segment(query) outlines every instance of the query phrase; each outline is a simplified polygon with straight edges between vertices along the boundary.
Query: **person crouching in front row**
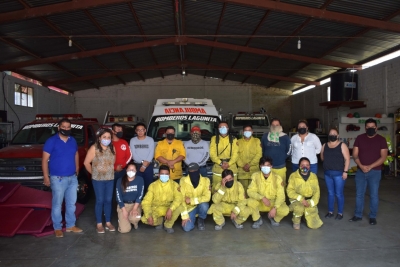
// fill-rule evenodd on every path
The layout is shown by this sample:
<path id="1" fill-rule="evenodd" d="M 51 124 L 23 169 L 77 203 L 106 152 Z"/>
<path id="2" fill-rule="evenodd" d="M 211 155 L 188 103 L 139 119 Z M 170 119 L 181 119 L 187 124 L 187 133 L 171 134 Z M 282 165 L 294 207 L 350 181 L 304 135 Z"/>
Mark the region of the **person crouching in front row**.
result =
<path id="1" fill-rule="evenodd" d="M 137 176 L 137 172 L 136 167 L 134 163 L 129 163 L 126 168 L 126 173 L 123 177 L 118 179 L 116 185 L 116 198 L 118 203 L 117 207 L 118 221 L 119 222 L 118 231 L 122 233 L 127 233 L 131 231 L 131 224 L 134 224 L 134 229 L 138 229 L 138 223 L 141 217 L 141 203 L 144 191 L 144 182 L 143 177 Z"/>
<path id="2" fill-rule="evenodd" d="M 145 224 L 153 226 L 157 229 L 160 230 L 164 228 L 170 234 L 174 233 L 173 227 L 174 223 L 184 209 L 182 205 L 183 198 L 177 183 L 170 179 L 170 168 L 166 165 L 161 165 L 159 169 L 159 179 L 156 181 L 150 184 L 148 191 L 142 202 L 143 215 L 141 221 Z"/>

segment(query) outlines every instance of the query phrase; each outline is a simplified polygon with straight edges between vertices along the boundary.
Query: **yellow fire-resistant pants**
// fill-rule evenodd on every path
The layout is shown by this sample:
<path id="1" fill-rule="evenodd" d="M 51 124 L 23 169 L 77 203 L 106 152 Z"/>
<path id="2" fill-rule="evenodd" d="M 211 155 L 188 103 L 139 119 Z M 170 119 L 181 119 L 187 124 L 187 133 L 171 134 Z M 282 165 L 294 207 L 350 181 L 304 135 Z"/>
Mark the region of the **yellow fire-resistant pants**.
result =
<path id="1" fill-rule="evenodd" d="M 248 199 L 248 206 L 252 208 L 258 212 L 269 212 L 274 206 L 274 201 L 270 200 L 271 205 L 266 207 L 262 201 L 263 200 L 256 200 L 252 198 Z M 289 207 L 285 204 L 287 203 L 282 203 L 278 208 L 277 206 L 276 214 L 274 218 L 275 222 L 280 222 L 284 217 L 288 215 L 289 211 Z M 258 215 L 259 219 L 260 215 Z"/>
<path id="2" fill-rule="evenodd" d="M 237 224 L 241 224 L 246 221 L 249 216 L 252 215 L 253 222 L 254 221 L 258 220 L 259 216 L 259 213 L 250 207 L 246 206 L 237 207 L 237 205 L 223 202 L 221 202 L 217 204 L 212 204 L 208 211 L 208 214 L 213 214 L 213 218 L 216 224 L 218 225 L 222 225 L 225 221 L 224 215 L 225 216 L 230 216 L 233 209 L 234 211 L 234 208 L 236 212 L 240 213 L 237 215 L 235 220 Z M 236 210 L 239 209 L 239 211 Z"/>
<path id="3" fill-rule="evenodd" d="M 165 217 L 166 213 L 169 208 L 170 207 L 161 206 L 157 206 L 159 207 L 152 207 L 152 210 L 151 215 L 153 217 L 154 225 L 152 226 L 156 226 L 160 225 Z M 181 204 L 177 209 L 173 210 L 171 219 L 170 220 L 166 220 L 164 224 L 164 227 L 168 228 L 172 228 L 174 224 L 174 223 L 180 215 L 184 210 L 184 208 Z M 148 224 L 148 219 L 147 215 L 144 214 L 141 219 L 141 220 L 144 224 Z"/>
<path id="4" fill-rule="evenodd" d="M 131 231 L 131 224 L 137 225 L 138 223 L 141 219 L 141 217 L 136 217 L 129 215 L 132 210 L 135 204 L 133 203 L 131 204 L 124 204 L 126 209 L 128 213 L 128 219 L 126 219 L 123 215 L 122 209 L 120 209 L 119 205 L 117 205 L 118 223 L 118 229 L 120 233 L 127 233 Z M 139 204 L 138 210 L 139 216 L 141 215 L 142 211 L 141 207 Z"/>
<path id="5" fill-rule="evenodd" d="M 302 203 L 298 201 L 295 201 L 291 203 L 290 207 L 290 211 L 293 211 L 293 218 L 292 220 L 294 224 L 300 224 L 301 218 L 304 214 L 306 222 L 306 223 L 308 227 L 312 229 L 316 229 L 320 228 L 323 224 L 323 223 L 318 214 L 318 210 L 317 206 L 311 207 L 305 207 Z"/>
<path id="6" fill-rule="evenodd" d="M 247 196 L 248 196 L 247 193 L 248 186 L 249 186 L 252 180 L 250 179 L 238 179 L 239 182 L 243 185 L 244 191 L 246 195 Z"/>
<path id="7" fill-rule="evenodd" d="M 285 188 L 287 184 L 286 171 L 287 171 L 286 167 L 285 167 L 278 169 L 272 168 L 272 172 L 277 175 L 278 175 L 282 178 L 284 185 Z"/>

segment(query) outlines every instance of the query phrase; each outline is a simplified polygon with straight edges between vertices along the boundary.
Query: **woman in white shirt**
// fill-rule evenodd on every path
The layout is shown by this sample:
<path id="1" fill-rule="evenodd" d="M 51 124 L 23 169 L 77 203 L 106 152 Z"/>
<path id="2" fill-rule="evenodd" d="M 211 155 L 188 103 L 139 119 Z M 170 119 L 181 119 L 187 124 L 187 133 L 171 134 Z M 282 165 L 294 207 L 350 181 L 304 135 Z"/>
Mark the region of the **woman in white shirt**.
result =
<path id="1" fill-rule="evenodd" d="M 308 123 L 304 120 L 300 120 L 298 124 L 298 134 L 294 135 L 291 139 L 292 149 L 292 168 L 294 173 L 299 167 L 298 163 L 301 157 L 307 157 L 310 161 L 310 171 L 317 174 L 318 167 L 318 163 L 317 154 L 319 154 L 322 146 L 319 138 L 314 134 L 308 132 Z"/>

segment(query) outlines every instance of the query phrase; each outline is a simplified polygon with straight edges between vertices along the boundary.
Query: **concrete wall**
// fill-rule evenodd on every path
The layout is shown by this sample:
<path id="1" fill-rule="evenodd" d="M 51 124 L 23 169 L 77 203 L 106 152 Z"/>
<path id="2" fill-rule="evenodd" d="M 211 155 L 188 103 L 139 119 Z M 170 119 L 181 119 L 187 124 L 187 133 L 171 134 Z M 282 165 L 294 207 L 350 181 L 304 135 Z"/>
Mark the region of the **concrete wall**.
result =
<path id="1" fill-rule="evenodd" d="M 288 94 L 285 90 L 273 89 L 267 89 L 252 85 L 243 85 L 240 83 L 229 81 L 222 82 L 220 79 L 204 78 L 200 76 L 192 75 L 183 78 L 180 74 L 161 78 L 150 79 L 145 82 L 137 82 L 126 85 L 119 85 L 101 88 L 100 90 L 92 89 L 76 92 L 75 95 L 76 111 L 90 117 L 95 117 L 102 121 L 107 110 L 115 114 L 135 114 L 136 116 L 143 117 L 147 121 L 150 119 L 156 100 L 162 98 L 181 98 L 185 97 L 198 98 L 207 98 L 212 99 L 217 109 L 222 108 L 222 112 L 225 116 L 230 112 L 235 113 L 239 111 L 243 111 L 248 112 L 257 111 L 263 106 L 269 114 L 279 115 L 290 126 L 290 102 Z M 282 106 L 286 106 L 283 113 Z"/>
<path id="2" fill-rule="evenodd" d="M 359 83 L 358 94 L 358 99 L 363 100 L 367 107 L 358 109 L 350 109 L 345 107 L 330 109 L 329 110 L 325 107 L 320 107 L 319 103 L 327 101 L 327 88 L 329 84 L 317 87 L 303 93 L 291 96 L 291 119 L 294 125 L 299 119 L 306 118 L 319 118 L 326 130 L 330 127 L 334 126 L 338 124 L 337 118 L 344 116 L 348 113 L 359 112 L 362 117 L 373 117 L 376 113 L 387 114 L 395 112 L 400 106 L 400 58 L 396 58 L 391 60 L 363 70 L 358 71 L 358 79 Z"/>
<path id="3" fill-rule="evenodd" d="M 72 95 L 65 95 L 49 89 L 9 75 L 6 75 L 4 79 L 4 91 L 3 88 L 3 75 L 0 76 L 0 110 L 7 110 L 8 121 L 14 121 L 14 135 L 18 129 L 25 124 L 35 119 L 35 115 L 39 113 L 50 113 L 54 114 L 69 113 L 75 113 L 74 98 Z M 15 83 L 25 85 L 34 88 L 34 100 L 33 107 L 16 106 L 14 101 Z M 5 97 L 9 104 L 5 104 Z"/>

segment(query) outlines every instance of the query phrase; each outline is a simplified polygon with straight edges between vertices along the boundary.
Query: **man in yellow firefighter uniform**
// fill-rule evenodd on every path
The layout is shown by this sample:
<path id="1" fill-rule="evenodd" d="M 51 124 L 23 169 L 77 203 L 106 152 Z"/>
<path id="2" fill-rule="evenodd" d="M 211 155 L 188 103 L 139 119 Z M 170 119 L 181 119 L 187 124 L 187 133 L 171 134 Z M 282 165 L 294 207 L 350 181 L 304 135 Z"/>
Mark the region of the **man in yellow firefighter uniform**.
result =
<path id="1" fill-rule="evenodd" d="M 308 227 L 312 229 L 316 229 L 322 226 L 323 224 L 318 214 L 318 210 L 317 206 L 320 198 L 320 190 L 317 177 L 314 173 L 310 172 L 310 162 L 308 158 L 304 157 L 299 160 L 299 169 L 290 175 L 287 189 L 287 194 L 290 201 L 290 211 L 293 211 L 293 228 L 297 230 L 300 229 L 300 225 L 301 217 L 304 215 Z"/>
<path id="2" fill-rule="evenodd" d="M 161 165 L 159 169 L 159 174 L 160 178 L 149 186 L 148 190 L 142 202 L 143 215 L 141 221 L 145 224 L 153 226 L 159 230 L 164 228 L 168 233 L 174 233 L 173 224 L 184 210 L 182 203 L 183 198 L 177 183 L 169 179 L 170 171 L 169 167 L 165 165 Z"/>
<path id="3" fill-rule="evenodd" d="M 252 136 L 253 130 L 251 125 L 245 125 L 243 128 L 243 138 L 238 140 L 238 146 L 239 148 L 237 164 L 238 168 L 238 180 L 243 186 L 246 194 L 249 185 L 251 181 L 251 177 L 253 173 L 259 171 L 259 167 L 258 164 L 260 159 L 262 155 L 262 151 L 260 139 L 256 138 Z"/>
<path id="4" fill-rule="evenodd" d="M 212 170 L 213 174 L 212 179 L 212 188 L 214 193 L 217 185 L 221 183 L 221 174 L 223 170 L 229 169 L 233 171 L 234 175 L 237 175 L 237 167 L 236 163 L 238 158 L 238 147 L 236 138 L 235 138 L 228 134 L 229 132 L 229 128 L 227 122 L 219 122 L 219 134 L 211 138 L 210 147 L 210 157 L 214 164 Z"/>
<path id="5" fill-rule="evenodd" d="M 210 179 L 206 177 L 200 176 L 200 166 L 196 163 L 190 163 L 188 166 L 188 176 L 183 177 L 180 181 L 180 190 L 183 197 L 183 204 L 184 209 L 181 214 L 183 231 L 188 232 L 195 228 L 196 215 L 198 215 L 197 224 L 199 230 L 205 230 L 205 225 L 204 221 L 206 218 L 209 207 L 209 203 L 211 196 Z"/>
<path id="6" fill-rule="evenodd" d="M 221 182 L 217 185 L 216 189 L 217 191 L 213 194 L 212 199 L 213 203 L 208 211 L 208 214 L 213 214 L 213 218 L 216 224 L 215 226 L 215 230 L 221 230 L 225 223 L 224 215 L 226 216 L 230 216 L 230 218 L 237 229 L 242 229 L 243 227 L 242 223 L 251 215 L 253 219 L 259 215 L 258 211 L 255 210 L 247 205 L 247 201 L 248 201 L 245 197 L 243 186 L 236 180 L 234 180 L 234 175 L 232 171 L 227 169 L 222 172 L 222 178 Z"/>
<path id="7" fill-rule="evenodd" d="M 165 165 L 169 167 L 171 171 L 170 175 L 170 179 L 179 182 L 179 180 L 182 176 L 182 162 L 186 156 L 186 152 L 182 141 L 175 139 L 175 128 L 172 126 L 168 126 L 165 131 L 166 137 L 164 140 L 158 142 L 156 147 L 155 152 L 154 158 L 158 161 L 163 165 Z"/>
<path id="8" fill-rule="evenodd" d="M 268 216 L 273 226 L 279 226 L 279 222 L 289 213 L 289 208 L 285 202 L 285 198 L 284 181 L 280 176 L 272 172 L 272 159 L 269 157 L 262 157 L 259 161 L 259 166 L 261 171 L 254 173 L 251 178 L 251 182 L 247 192 L 250 198 L 248 201 L 248 205 L 254 209 L 263 212 L 268 212 Z M 261 216 L 252 225 L 253 230 L 259 228 L 263 222 Z"/>

